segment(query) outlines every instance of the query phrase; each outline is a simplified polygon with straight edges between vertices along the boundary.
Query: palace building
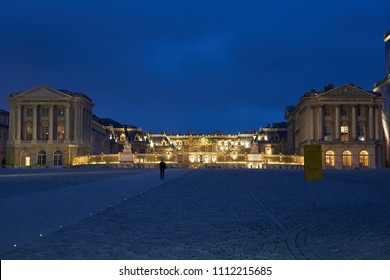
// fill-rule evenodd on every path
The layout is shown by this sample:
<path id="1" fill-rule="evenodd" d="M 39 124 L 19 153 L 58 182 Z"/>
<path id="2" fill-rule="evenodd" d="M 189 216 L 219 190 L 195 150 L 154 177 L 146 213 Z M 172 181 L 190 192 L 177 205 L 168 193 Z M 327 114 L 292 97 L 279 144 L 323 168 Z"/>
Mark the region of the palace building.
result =
<path id="1" fill-rule="evenodd" d="M 7 166 L 41 166 L 54 167 L 56 166 L 71 165 L 75 156 L 92 153 L 93 149 L 91 141 L 92 129 L 92 109 L 94 105 L 89 97 L 81 93 L 76 93 L 64 90 L 57 90 L 47 86 L 43 85 L 18 93 L 14 93 L 9 96 L 10 111 L 9 136 L 7 146 Z"/>
<path id="2" fill-rule="evenodd" d="M 9 113 L 6 111 L 0 109 L 0 167 L 5 166 L 6 162 L 6 145 L 8 137 L 9 123 Z"/>
<path id="3" fill-rule="evenodd" d="M 384 98 L 383 111 L 384 116 L 383 117 L 384 136 L 385 160 L 386 167 L 390 167 L 390 142 L 389 138 L 390 138 L 389 132 L 390 126 L 390 30 L 384 36 L 385 47 L 386 61 L 386 76 L 380 81 L 374 84 L 374 92 L 381 93 Z"/>
<path id="4" fill-rule="evenodd" d="M 384 35 L 387 73 L 384 79 L 375 84 L 373 92 L 366 91 L 352 85 L 344 85 L 334 88 L 329 84 L 322 93 L 314 90 L 303 95 L 296 106 L 288 106 L 285 111 L 285 118 L 287 122 L 275 123 L 250 133 L 226 134 L 217 133 L 204 135 L 189 133 L 185 135 L 174 135 L 146 133 L 139 127 L 131 125 L 124 125 L 109 118 L 100 118 L 94 115 L 92 110 L 95 105 L 86 94 L 51 88 L 45 84 L 26 91 L 9 95 L 10 113 L 0 110 L 0 161 L 6 156 L 6 164 L 10 167 L 55 167 L 85 165 L 114 165 L 134 167 L 157 167 L 161 160 L 166 161 L 169 167 L 179 168 L 300 168 L 303 164 L 303 154 L 304 146 L 310 144 L 321 144 L 324 167 L 337 169 L 390 167 L 390 143 L 389 139 L 390 113 L 390 31 Z M 8 140 L 5 144 L 8 133 Z"/>
<path id="5" fill-rule="evenodd" d="M 376 168 L 384 166 L 384 137 L 382 122 L 382 112 L 383 98 L 380 93 L 367 92 L 356 87 L 349 85 L 329 89 L 322 93 L 312 92 L 305 94 L 296 106 L 289 106 L 286 111 L 286 123 L 274 123 L 251 133 L 199 135 L 191 133 L 184 135 L 173 135 L 146 133 L 140 128 L 132 125 L 124 125 L 108 118 L 99 118 L 92 113 L 93 103 L 85 94 L 55 89 L 42 85 L 23 92 L 11 94 L 9 98 L 10 112 L 9 135 L 7 145 L 7 165 L 13 167 L 33 166 L 56 167 L 62 166 L 103 164 L 108 165 L 122 165 L 138 167 L 156 167 L 160 160 L 165 160 L 171 168 L 297 168 L 303 164 L 303 146 L 307 144 L 321 144 L 323 148 L 324 164 L 327 168 L 350 168 L 363 167 Z"/>
<path id="6" fill-rule="evenodd" d="M 370 168 L 379 168 L 384 166 L 384 142 L 382 120 L 382 114 L 383 98 L 380 93 L 368 92 L 351 85 L 345 85 L 335 88 L 329 86 L 325 92 L 312 91 L 303 95 L 296 106 L 288 106 L 284 114 L 287 121 L 288 152 L 303 155 L 303 146 L 310 144 L 320 144 L 322 148 L 324 167 L 339 169 L 369 167 Z"/>

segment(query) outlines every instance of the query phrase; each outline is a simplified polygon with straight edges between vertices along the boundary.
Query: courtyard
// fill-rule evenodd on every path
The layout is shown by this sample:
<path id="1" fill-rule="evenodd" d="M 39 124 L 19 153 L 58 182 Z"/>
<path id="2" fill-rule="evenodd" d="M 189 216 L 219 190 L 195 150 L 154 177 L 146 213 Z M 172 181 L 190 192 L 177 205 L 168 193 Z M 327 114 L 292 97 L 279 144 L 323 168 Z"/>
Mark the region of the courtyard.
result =
<path id="1" fill-rule="evenodd" d="M 0 169 L 0 259 L 58 259 L 93 260 L 122 259 L 206 260 L 210 259 L 233 260 L 270 259 L 274 260 L 381 259 L 390 259 L 390 189 L 388 181 L 390 169 L 328 170 L 324 172 L 324 180 L 315 182 L 316 194 L 316 207 L 312 208 L 312 184 L 304 180 L 303 170 L 217 169 L 167 169 L 165 179 L 159 180 L 159 171 L 155 169 L 85 169 L 70 168 L 66 169 Z"/>

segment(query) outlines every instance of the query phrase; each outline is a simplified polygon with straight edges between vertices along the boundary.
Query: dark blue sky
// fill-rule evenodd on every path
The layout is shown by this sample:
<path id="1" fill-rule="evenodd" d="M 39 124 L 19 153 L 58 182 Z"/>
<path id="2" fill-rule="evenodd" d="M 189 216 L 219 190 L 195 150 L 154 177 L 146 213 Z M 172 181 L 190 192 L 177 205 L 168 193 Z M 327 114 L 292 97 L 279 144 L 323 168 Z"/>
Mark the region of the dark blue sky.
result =
<path id="1" fill-rule="evenodd" d="M 383 34 L 390 29 L 390 0 L 355 1 L 335 0 L 320 1 L 308 0 L 287 1 L 277 0 L 195 0 L 145 0 L 139 1 L 59 0 L 0 0 L 0 108 L 8 109 L 7 97 L 11 92 L 22 91 L 44 83 L 55 88 L 84 92 L 95 102 L 94 113 L 101 117 L 109 117 L 123 123 L 137 125 L 150 132 L 186 133 L 189 129 L 199 133 L 214 133 L 217 129 L 230 134 L 255 129 L 270 123 L 283 120 L 285 106 L 296 104 L 302 94 L 314 88 L 321 90 L 328 82 L 337 85 L 351 83 L 368 90 L 385 75 L 385 62 Z"/>

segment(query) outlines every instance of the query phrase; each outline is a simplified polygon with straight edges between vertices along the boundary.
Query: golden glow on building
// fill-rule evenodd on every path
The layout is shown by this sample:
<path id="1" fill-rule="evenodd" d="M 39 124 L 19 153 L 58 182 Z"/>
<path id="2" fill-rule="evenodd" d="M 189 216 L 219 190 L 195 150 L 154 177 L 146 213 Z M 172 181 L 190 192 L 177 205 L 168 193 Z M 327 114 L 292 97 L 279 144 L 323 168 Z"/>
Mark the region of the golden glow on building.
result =
<path id="1" fill-rule="evenodd" d="M 149 144 L 148 149 L 146 153 L 133 153 L 134 158 L 131 163 L 128 162 L 124 165 L 135 167 L 156 168 L 161 160 L 165 161 L 169 167 L 174 168 L 298 168 L 303 165 L 303 157 L 295 155 L 273 154 L 271 144 L 267 144 L 266 153 L 259 151 L 259 143 L 254 142 L 255 137 L 251 134 L 227 135 L 180 135 L 148 134 Z M 123 165 L 121 158 L 123 153 L 107 154 L 80 156 L 74 158 L 73 165 L 93 165 L 97 164 L 106 165 Z"/>

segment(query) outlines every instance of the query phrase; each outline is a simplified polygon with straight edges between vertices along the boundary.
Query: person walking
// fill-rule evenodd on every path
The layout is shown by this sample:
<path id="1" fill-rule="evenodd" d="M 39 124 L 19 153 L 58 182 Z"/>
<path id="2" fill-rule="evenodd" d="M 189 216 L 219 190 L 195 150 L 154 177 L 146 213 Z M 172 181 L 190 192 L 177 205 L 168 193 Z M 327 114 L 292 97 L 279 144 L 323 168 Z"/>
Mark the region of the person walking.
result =
<path id="1" fill-rule="evenodd" d="M 165 172 L 166 166 L 166 164 L 162 159 L 159 165 L 160 169 L 160 179 L 164 179 Z"/>

